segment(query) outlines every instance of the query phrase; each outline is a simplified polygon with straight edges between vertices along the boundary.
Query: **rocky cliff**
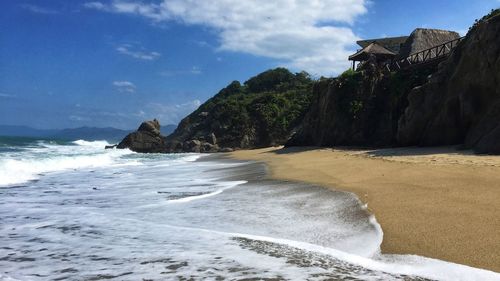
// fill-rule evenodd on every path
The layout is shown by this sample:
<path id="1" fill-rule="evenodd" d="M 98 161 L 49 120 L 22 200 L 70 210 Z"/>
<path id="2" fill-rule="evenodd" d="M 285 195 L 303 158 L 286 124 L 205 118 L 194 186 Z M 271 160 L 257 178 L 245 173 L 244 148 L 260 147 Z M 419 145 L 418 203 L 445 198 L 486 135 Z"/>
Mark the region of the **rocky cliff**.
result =
<path id="1" fill-rule="evenodd" d="M 478 22 L 469 32 L 465 38 L 427 83 L 412 90 L 408 98 L 409 104 L 399 122 L 398 141 L 400 145 L 433 145 L 464 144 L 464 148 L 471 148 L 480 153 L 500 153 L 500 11 L 496 10 Z"/>
<path id="2" fill-rule="evenodd" d="M 295 135 L 286 143 L 290 146 L 303 145 L 327 146 L 340 145 L 383 146 L 392 145 L 440 145 L 461 144 L 480 153 L 500 153 L 500 40 L 500 11 L 496 10 L 476 23 L 466 37 L 445 61 L 439 64 L 431 64 L 394 73 L 389 73 L 372 62 L 368 62 L 356 71 L 347 71 L 339 77 L 318 82 L 314 87 L 313 101 L 310 109 L 299 126 Z"/>
<path id="3" fill-rule="evenodd" d="M 313 89 L 313 100 L 309 111 L 291 139 L 287 142 L 287 146 L 323 146 L 346 145 L 371 146 L 383 146 L 394 145 L 396 141 L 398 121 L 408 103 L 407 96 L 411 89 L 425 82 L 429 74 L 435 71 L 436 67 L 431 66 L 406 72 L 388 73 L 374 62 L 368 62 L 355 72 L 350 70 L 345 72 L 337 78 L 323 80 L 316 83 Z"/>

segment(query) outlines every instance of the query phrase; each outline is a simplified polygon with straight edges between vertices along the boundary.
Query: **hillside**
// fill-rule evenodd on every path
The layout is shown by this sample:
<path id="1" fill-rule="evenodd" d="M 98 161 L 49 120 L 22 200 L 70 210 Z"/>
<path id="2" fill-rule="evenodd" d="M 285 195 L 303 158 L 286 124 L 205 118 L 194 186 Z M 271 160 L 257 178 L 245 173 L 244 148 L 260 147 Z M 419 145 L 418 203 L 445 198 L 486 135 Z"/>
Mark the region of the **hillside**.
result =
<path id="1" fill-rule="evenodd" d="M 113 142 L 119 140 L 128 134 L 131 131 L 118 129 L 110 127 L 103 128 L 91 127 L 80 127 L 78 128 L 64 129 L 56 132 L 49 137 L 71 140 L 76 140 L 80 139 L 92 141 L 93 140 L 107 140 Z"/>
<path id="2" fill-rule="evenodd" d="M 163 135 L 167 136 L 174 132 L 177 127 L 177 125 L 169 124 L 170 125 L 161 126 L 160 130 Z"/>
<path id="3" fill-rule="evenodd" d="M 236 80 L 232 82 L 203 104 L 196 110 L 181 121 L 175 131 L 167 137 L 162 136 L 158 129 L 160 125 L 157 120 L 143 122 L 137 132 L 132 133 L 117 146 L 123 148 L 127 147 L 135 151 L 148 152 L 207 152 L 226 151 L 234 149 L 251 148 L 270 146 L 282 144 L 288 140 L 293 130 L 303 117 L 310 104 L 312 80 L 307 73 L 303 72 L 294 74 L 283 68 L 278 68 L 266 71 L 251 78 L 242 84 Z"/>
<path id="4" fill-rule="evenodd" d="M 58 132 L 58 130 L 39 129 L 33 128 L 27 126 L 7 125 L 0 125 L 0 136 L 5 136 L 28 137 L 47 137 L 54 134 Z"/>
<path id="5" fill-rule="evenodd" d="M 196 140 L 216 145 L 221 148 L 250 148 L 270 146 L 282 144 L 289 138 L 292 130 L 301 119 L 310 102 L 312 81 L 307 73 L 300 73 L 294 74 L 283 68 L 278 68 L 261 73 L 241 84 L 235 80 L 202 105 L 195 111 L 181 121 L 177 129 L 167 139 L 171 144 L 172 150 L 181 150 L 179 144 L 187 141 Z"/>
<path id="6" fill-rule="evenodd" d="M 123 130 L 110 127 L 105 128 L 89 127 L 72 128 L 59 130 L 55 129 L 37 129 L 26 126 L 22 126 L 0 125 L 0 135 L 5 136 L 30 137 L 37 138 L 52 138 L 68 140 L 77 140 L 81 139 L 86 140 L 107 140 L 113 142 L 121 139 L 131 131 L 127 130 Z"/>

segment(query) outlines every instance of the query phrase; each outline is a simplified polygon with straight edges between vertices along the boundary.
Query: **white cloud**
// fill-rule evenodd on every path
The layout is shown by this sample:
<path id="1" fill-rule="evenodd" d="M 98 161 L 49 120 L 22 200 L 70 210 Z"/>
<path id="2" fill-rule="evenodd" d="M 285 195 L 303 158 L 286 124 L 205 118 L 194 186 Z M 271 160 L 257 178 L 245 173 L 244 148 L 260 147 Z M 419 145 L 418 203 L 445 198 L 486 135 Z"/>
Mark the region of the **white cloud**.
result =
<path id="1" fill-rule="evenodd" d="M 72 121 L 83 122 L 87 121 L 91 121 L 91 119 L 90 118 L 86 116 L 74 115 L 70 115 L 69 118 Z"/>
<path id="2" fill-rule="evenodd" d="M 137 117 L 141 117 L 141 118 L 145 116 L 146 114 L 147 113 L 142 110 L 137 111 L 139 112 L 133 113 L 133 115 Z"/>
<path id="3" fill-rule="evenodd" d="M 183 118 L 198 108 L 201 104 L 200 100 L 195 99 L 195 100 L 180 104 L 170 104 L 154 103 L 150 103 L 146 105 L 146 109 L 139 111 L 138 115 L 143 118 L 149 119 L 156 118 L 164 125 L 169 124 L 176 124 Z M 143 112 L 146 111 L 147 113 Z"/>
<path id="4" fill-rule="evenodd" d="M 154 60 L 158 59 L 161 55 L 159 52 L 151 51 L 144 50 L 144 48 L 140 46 L 139 50 L 134 46 L 130 44 L 122 44 L 116 48 L 116 51 L 121 54 L 130 56 L 137 59 L 146 60 Z"/>
<path id="5" fill-rule="evenodd" d="M 15 98 L 16 96 L 14 95 L 3 93 L 0 92 L 0 98 Z"/>
<path id="6" fill-rule="evenodd" d="M 128 81 L 114 81 L 112 84 L 121 92 L 134 93 L 136 89 L 136 87 L 132 82 Z"/>
<path id="7" fill-rule="evenodd" d="M 200 41 L 194 41 L 192 42 L 200 47 L 204 47 L 211 48 L 213 47 L 207 42 L 202 40 Z"/>
<path id="8" fill-rule="evenodd" d="M 202 74 L 202 72 L 201 68 L 197 66 L 193 66 L 190 71 L 190 73 L 195 75 Z"/>
<path id="9" fill-rule="evenodd" d="M 85 7 L 109 12 L 140 15 L 155 22 L 174 21 L 188 25 L 197 25 L 208 26 L 218 33 L 219 41 L 218 50 L 240 52 L 277 59 L 282 61 L 284 65 L 299 70 L 303 69 L 317 75 L 324 75 L 341 72 L 350 65 L 347 60 L 348 55 L 354 51 L 353 43 L 358 39 L 349 26 L 353 24 L 357 18 L 367 12 L 368 0 L 278 0 L 274 1 L 262 0 L 247 1 L 233 0 L 206 1 L 202 0 L 164 0 L 158 4 L 115 0 L 109 4 L 103 4 L 99 2 L 86 3 Z"/>
<path id="10" fill-rule="evenodd" d="M 33 13 L 42 14 L 58 14 L 59 12 L 55 10 L 31 4 L 21 4 L 20 7 L 29 11 Z"/>
<path id="11" fill-rule="evenodd" d="M 90 107 L 83 105 L 71 107 L 66 109 L 67 120 L 79 124 L 77 125 L 108 126 L 125 129 L 132 129 L 137 127 L 143 120 L 151 120 L 155 118 L 159 119 L 162 125 L 177 124 L 180 120 L 199 107 L 201 104 L 200 100 L 195 99 L 184 103 L 175 104 L 154 102 L 138 103 L 136 107 L 126 111 L 110 108 L 103 109 Z M 69 125 L 74 125 L 73 123 Z"/>
<path id="12" fill-rule="evenodd" d="M 94 9 L 102 11 L 118 13 L 126 13 L 135 14 L 147 17 L 152 19 L 156 21 L 160 21 L 164 20 L 169 16 L 162 9 L 160 5 L 156 4 L 147 4 L 139 2 L 135 2 L 128 0 L 117 0 L 109 4 L 104 4 L 98 1 L 88 2 L 83 4 L 84 8 Z"/>
<path id="13" fill-rule="evenodd" d="M 85 2 L 83 6 L 86 8 L 92 9 L 101 10 L 105 11 L 107 8 L 103 3 L 99 2 L 87 2 L 86 4 Z"/>
<path id="14" fill-rule="evenodd" d="M 163 71 L 159 73 L 160 75 L 168 77 L 172 76 L 183 75 L 199 75 L 203 73 L 202 69 L 200 67 L 196 66 L 192 66 L 190 69 L 184 70 L 169 70 Z"/>

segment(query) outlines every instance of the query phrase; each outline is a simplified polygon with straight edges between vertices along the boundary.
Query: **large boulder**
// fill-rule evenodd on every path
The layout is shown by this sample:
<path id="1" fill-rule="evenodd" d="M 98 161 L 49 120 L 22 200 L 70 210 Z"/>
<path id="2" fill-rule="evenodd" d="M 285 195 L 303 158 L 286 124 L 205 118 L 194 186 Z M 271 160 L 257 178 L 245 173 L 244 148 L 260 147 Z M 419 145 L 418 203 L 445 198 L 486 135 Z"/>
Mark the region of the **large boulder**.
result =
<path id="1" fill-rule="evenodd" d="M 500 16 L 498 10 L 480 21 L 452 53 L 448 59 L 441 64 L 438 71 L 426 84 L 413 90 L 408 97 L 409 105 L 399 121 L 398 130 L 398 142 L 403 145 L 437 145 L 464 144 L 464 148 L 471 148 L 480 153 L 500 153 L 500 40 Z"/>
<path id="2" fill-rule="evenodd" d="M 206 142 L 204 143 L 202 143 L 200 152 L 206 153 L 219 152 L 220 150 L 220 148 L 215 144 L 216 145 Z"/>
<path id="3" fill-rule="evenodd" d="M 416 28 L 411 34 L 403 44 L 401 47 L 398 57 L 402 59 L 407 57 L 412 54 L 437 46 L 461 37 L 457 32 L 444 30 L 432 29 Z"/>
<path id="4" fill-rule="evenodd" d="M 183 143 L 183 150 L 186 152 L 190 152 L 199 153 L 201 152 L 201 148 L 202 144 L 201 141 L 197 140 L 190 140 Z"/>
<path id="5" fill-rule="evenodd" d="M 160 130 L 160 124 L 158 120 L 155 119 L 150 121 L 146 121 L 141 124 L 136 132 L 131 133 L 124 138 L 116 147 L 121 149 L 128 148 L 133 151 L 138 152 L 147 153 L 151 153 L 168 152 L 167 144 L 164 136 L 161 135 Z"/>

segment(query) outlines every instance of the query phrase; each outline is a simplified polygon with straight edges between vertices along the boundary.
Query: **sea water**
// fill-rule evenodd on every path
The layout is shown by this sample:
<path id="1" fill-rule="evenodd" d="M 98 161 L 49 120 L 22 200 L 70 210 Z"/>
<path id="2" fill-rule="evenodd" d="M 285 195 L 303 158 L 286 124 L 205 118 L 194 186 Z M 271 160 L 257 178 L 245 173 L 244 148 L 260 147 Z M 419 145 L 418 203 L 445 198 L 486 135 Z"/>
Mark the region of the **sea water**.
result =
<path id="1" fill-rule="evenodd" d="M 261 164 L 225 160 L 198 154 L 139 154 L 126 150 L 104 150 L 105 141 L 88 142 L 83 140 L 71 142 L 1 137 L 0 142 L 0 280 L 500 280 L 498 273 L 416 256 L 380 255 L 380 249 L 383 233 L 375 218 L 369 214 L 354 195 L 299 183 L 266 180 L 266 167 Z"/>

